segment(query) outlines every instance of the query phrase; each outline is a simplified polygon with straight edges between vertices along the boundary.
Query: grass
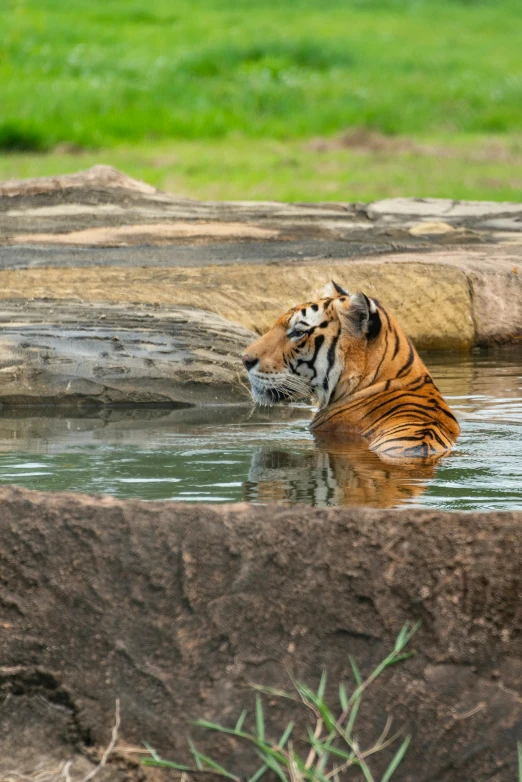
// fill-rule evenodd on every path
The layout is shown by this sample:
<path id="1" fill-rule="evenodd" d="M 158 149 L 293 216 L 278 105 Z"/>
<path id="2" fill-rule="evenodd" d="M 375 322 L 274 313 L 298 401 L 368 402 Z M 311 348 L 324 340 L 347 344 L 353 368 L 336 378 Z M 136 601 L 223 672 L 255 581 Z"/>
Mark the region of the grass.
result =
<path id="1" fill-rule="evenodd" d="M 111 164 L 130 175 L 180 195 L 206 199 L 312 201 L 330 200 L 353 201 L 369 201 L 387 197 L 407 196 L 519 201 L 522 190 L 522 137 L 512 136 L 497 138 L 483 136 L 430 138 L 415 142 L 401 137 L 383 141 L 382 147 L 375 149 L 372 141 L 365 143 L 364 138 L 359 145 L 325 144 L 302 140 L 282 141 L 262 139 L 256 141 L 240 136 L 225 139 L 196 141 L 182 140 L 152 144 L 126 145 L 99 151 L 70 152 L 58 149 L 50 154 L 22 153 L 0 155 L 0 179 L 71 173 L 98 163 Z"/>
<path id="2" fill-rule="evenodd" d="M 377 129 L 385 133 L 417 134 L 437 132 L 515 132 L 522 126 L 522 52 L 518 26 L 519 0 L 407 0 L 287 0 L 110 0 L 74 0 L 4 0 L 2 15 L 3 53 L 0 62 L 0 147 L 13 150 L 42 150 L 64 141 L 90 147 L 165 138 L 220 138 L 237 131 L 249 137 L 294 138 L 333 133 L 355 125 Z"/>
<path id="3" fill-rule="evenodd" d="M 396 195 L 438 196 L 457 198 L 519 199 L 522 180 L 522 52 L 518 27 L 518 0 L 339 0 L 110 0 L 73 0 L 3 0 L 0 57 L 0 178 L 75 171 L 94 162 L 106 162 L 166 189 L 186 195 L 210 198 L 281 198 L 287 200 L 367 200 Z M 331 145 L 321 150 L 309 144 L 314 138 L 333 139 L 355 127 L 389 140 L 387 144 Z"/>
<path id="4" fill-rule="evenodd" d="M 317 691 L 298 681 L 293 681 L 294 691 L 290 693 L 253 684 L 257 691 L 251 729 L 247 727 L 249 714 L 244 710 L 233 728 L 200 719 L 193 724 L 215 733 L 230 735 L 250 747 L 262 762 L 255 773 L 249 777 L 247 782 L 257 782 L 269 771 L 282 782 L 337 782 L 341 779 L 363 779 L 367 782 L 375 782 L 376 777 L 371 768 L 374 760 L 367 760 L 376 753 L 380 753 L 399 739 L 400 732 L 390 737 L 391 721 L 389 717 L 381 736 L 370 746 L 363 750 L 356 735 L 356 722 L 362 699 L 367 690 L 387 668 L 409 657 L 410 653 L 404 651 L 418 627 L 406 624 L 402 629 L 391 652 L 364 681 L 354 659 L 349 657 L 355 682 L 352 693 L 349 697 L 343 683 L 338 688 L 339 707 L 333 710 L 327 705 L 326 696 L 327 677 L 324 671 Z M 291 722 L 285 727 L 279 739 L 270 739 L 267 734 L 261 692 L 272 699 L 289 699 L 301 706 L 312 719 L 305 729 Z M 142 760 L 143 765 L 159 767 L 197 776 L 206 773 L 241 782 L 245 778 L 227 769 L 199 751 L 190 739 L 189 746 L 195 763 L 193 767 L 180 763 L 163 759 L 154 749 L 145 744 L 149 757 Z M 401 741 L 380 778 L 381 782 L 389 782 L 406 753 L 410 740 L 409 736 Z"/>

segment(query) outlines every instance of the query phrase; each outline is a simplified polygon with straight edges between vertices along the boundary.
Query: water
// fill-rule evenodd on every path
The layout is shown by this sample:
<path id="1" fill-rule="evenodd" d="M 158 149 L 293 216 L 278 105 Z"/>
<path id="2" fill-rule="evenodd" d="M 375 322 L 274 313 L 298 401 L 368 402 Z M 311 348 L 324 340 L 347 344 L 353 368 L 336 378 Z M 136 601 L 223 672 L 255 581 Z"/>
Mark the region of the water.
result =
<path id="1" fill-rule="evenodd" d="M 453 452 L 435 467 L 405 467 L 385 465 L 376 455 L 360 447 L 336 452 L 319 448 L 307 430 L 313 411 L 307 406 L 283 407 L 254 412 L 249 405 L 183 410 L 108 410 L 91 417 L 33 416 L 21 413 L 0 415 L 0 481 L 39 490 L 101 492 L 120 497 L 197 502 L 276 502 L 288 505 L 302 503 L 318 507 L 363 505 L 375 507 L 420 506 L 443 509 L 522 509 L 522 346 L 477 352 L 471 355 L 433 354 L 424 357 L 446 399 L 461 418 L 462 433 Z"/>

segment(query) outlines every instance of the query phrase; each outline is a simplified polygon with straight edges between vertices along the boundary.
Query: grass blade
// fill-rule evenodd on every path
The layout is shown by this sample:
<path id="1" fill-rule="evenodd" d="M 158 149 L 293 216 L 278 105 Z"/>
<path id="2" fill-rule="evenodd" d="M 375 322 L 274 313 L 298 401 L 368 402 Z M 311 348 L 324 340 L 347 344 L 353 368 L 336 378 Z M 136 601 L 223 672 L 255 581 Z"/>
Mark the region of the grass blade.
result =
<path id="1" fill-rule="evenodd" d="M 339 687 L 339 702 L 344 713 L 348 708 L 348 699 L 345 686 L 342 682 Z"/>
<path id="2" fill-rule="evenodd" d="M 223 776 L 228 778 L 234 780 L 234 782 L 240 782 L 240 778 L 230 772 L 229 772 L 221 766 L 215 761 L 209 757 L 202 754 L 203 753 L 197 753 L 201 763 L 203 763 L 209 768 Z"/>
<path id="3" fill-rule="evenodd" d="M 382 778 L 381 782 L 389 782 L 390 779 L 402 760 L 405 754 L 411 739 L 411 736 L 407 736 L 399 748 L 391 762 Z"/>
<path id="4" fill-rule="evenodd" d="M 301 682 L 295 681 L 295 686 L 302 700 L 311 704 L 317 708 L 320 702 L 317 696 L 308 686 Z"/>
<path id="5" fill-rule="evenodd" d="M 404 660 L 412 657 L 415 656 L 415 652 L 411 651 L 413 652 L 407 652 L 396 655 L 395 655 L 393 660 L 391 664 L 395 664 Z"/>
<path id="6" fill-rule="evenodd" d="M 349 655 L 349 659 L 353 674 L 356 683 L 359 688 L 363 684 L 363 680 L 361 675 L 356 661 L 353 656 Z"/>
<path id="7" fill-rule="evenodd" d="M 348 739 L 351 739 L 360 704 L 362 699 L 359 697 L 354 701 L 345 730 L 345 734 Z"/>
<path id="8" fill-rule="evenodd" d="M 264 763 L 255 773 L 254 775 L 249 778 L 248 778 L 247 782 L 258 782 L 258 781 L 268 769 L 268 766 Z"/>
<path id="9" fill-rule="evenodd" d="M 362 694 L 361 689 L 363 686 L 363 680 L 355 658 L 349 655 L 349 659 L 352 671 L 357 688 L 350 700 L 352 705 L 345 731 L 346 738 L 351 739 L 361 700 Z"/>
<path id="10" fill-rule="evenodd" d="M 192 754 L 195 760 L 197 768 L 201 771 L 203 769 L 203 765 L 200 759 L 200 754 L 191 740 L 189 739 L 188 741 L 190 748 Z"/>
<path id="11" fill-rule="evenodd" d="M 307 768 L 301 757 L 292 751 L 292 759 L 295 767 L 300 772 L 302 779 L 315 780 L 318 782 L 330 782 L 317 767 L 313 767 Z"/>
<path id="12" fill-rule="evenodd" d="M 298 700 L 295 695 L 279 689 L 258 684 L 247 680 L 249 685 L 254 689 L 265 694 L 270 695 L 276 697 L 283 698 L 291 700 L 296 701 Z"/>
<path id="13" fill-rule="evenodd" d="M 327 674 L 326 670 L 323 669 L 320 682 L 317 693 L 317 698 L 322 701 L 324 698 L 325 691 L 326 687 L 327 678 Z"/>
<path id="14" fill-rule="evenodd" d="M 146 741 L 142 742 L 144 746 L 150 754 L 153 760 L 161 760 L 161 759 L 159 755 Z"/>
<path id="15" fill-rule="evenodd" d="M 517 742 L 518 758 L 518 770 L 519 782 L 522 782 L 522 744 L 521 742 Z"/>
<path id="16" fill-rule="evenodd" d="M 287 760 L 284 753 L 278 748 L 274 748 L 273 745 L 266 742 L 261 742 L 253 737 L 249 740 L 263 753 L 265 761 L 267 757 L 271 757 L 278 762 L 282 762 L 286 764 Z"/>
<path id="17" fill-rule="evenodd" d="M 290 737 L 294 727 L 294 722 L 290 722 L 281 737 L 278 743 L 279 748 L 283 748 L 286 743 Z"/>
<path id="18" fill-rule="evenodd" d="M 336 718 L 322 699 L 319 699 L 317 695 L 309 688 L 301 682 L 296 682 L 295 685 L 301 697 L 305 703 L 311 704 L 321 715 L 321 716 L 329 732 L 335 730 L 336 725 Z"/>
<path id="19" fill-rule="evenodd" d="M 342 759 L 346 761 L 352 761 L 356 756 L 352 753 L 348 753 L 334 746 L 331 746 L 331 742 L 329 743 L 330 740 L 324 743 L 318 741 L 312 736 L 310 736 L 309 741 L 317 751 L 321 753 L 326 751 L 333 755 Z"/>
<path id="20" fill-rule="evenodd" d="M 283 770 L 278 762 L 274 758 L 269 755 L 264 755 L 260 753 L 262 758 L 267 766 L 275 773 L 282 782 L 289 782 Z"/>
<path id="21" fill-rule="evenodd" d="M 196 720 L 191 722 L 193 725 L 217 732 L 235 735 L 239 737 L 245 737 L 247 734 L 236 728 L 226 728 L 225 726 L 205 720 Z"/>
<path id="22" fill-rule="evenodd" d="M 363 761 L 359 763 L 359 767 L 360 767 L 365 778 L 366 782 L 375 782 L 375 781 L 370 771 L 370 770 L 364 761 Z"/>
<path id="23" fill-rule="evenodd" d="M 256 694 L 256 708 L 255 712 L 256 724 L 256 730 L 257 736 L 260 741 L 264 742 L 265 738 L 265 731 L 263 710 L 261 698 L 260 698 L 259 694 Z"/>
<path id="24" fill-rule="evenodd" d="M 239 718 L 238 719 L 236 724 L 234 730 L 237 733 L 241 732 L 241 730 L 245 720 L 248 713 L 247 710 L 243 710 Z"/>
<path id="25" fill-rule="evenodd" d="M 400 653 L 418 630 L 421 625 L 420 621 L 410 626 L 409 622 L 406 622 L 402 628 L 396 640 L 394 650 L 395 653 Z"/>

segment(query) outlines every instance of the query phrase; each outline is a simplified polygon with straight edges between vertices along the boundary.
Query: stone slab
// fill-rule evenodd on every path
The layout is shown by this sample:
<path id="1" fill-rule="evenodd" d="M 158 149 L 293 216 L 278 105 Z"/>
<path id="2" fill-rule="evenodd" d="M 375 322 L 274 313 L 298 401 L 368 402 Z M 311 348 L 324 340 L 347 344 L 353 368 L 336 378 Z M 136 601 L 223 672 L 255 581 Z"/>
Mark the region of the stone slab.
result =
<path id="1" fill-rule="evenodd" d="M 257 332 L 265 331 L 286 308 L 315 296 L 332 276 L 352 290 L 361 289 L 388 304 L 419 348 L 468 350 L 471 346 L 512 341 L 522 337 L 522 294 L 518 270 L 522 265 L 522 204 L 453 201 L 442 199 L 388 199 L 370 204 L 330 203 L 311 204 L 266 202 L 200 202 L 171 195 L 131 179 L 109 167 L 98 166 L 88 171 L 68 176 L 0 183 L 0 299 L 48 298 L 86 302 L 114 302 L 188 306 L 206 310 Z"/>
<path id="2" fill-rule="evenodd" d="M 499 216 L 515 215 L 522 220 L 522 205 L 510 202 L 464 201 L 449 199 L 437 198 L 392 198 L 381 200 L 370 204 L 367 209 L 367 214 L 374 219 L 384 216 L 418 217 L 430 221 L 437 217 L 449 221 L 465 219 L 482 220 Z"/>
<path id="3" fill-rule="evenodd" d="M 176 268 L 183 267 L 223 266 L 292 263 L 311 260 L 320 261 L 336 258 L 345 260 L 383 253 L 413 252 L 412 248 L 404 246 L 401 251 L 395 243 L 372 243 L 369 236 L 359 242 L 310 239 L 298 240 L 278 240 L 247 242 L 226 242 L 140 245 L 115 247 L 40 245 L 0 246 L 0 270 L 69 267 L 73 268 L 102 266 L 151 268 L 156 267 Z"/>
<path id="4" fill-rule="evenodd" d="M 239 240 L 249 236 L 254 239 L 264 232 L 281 239 L 311 238 L 359 240 L 361 232 L 369 231 L 383 242 L 402 241 L 408 246 L 418 247 L 422 238 L 426 247 L 449 242 L 444 232 L 426 234 L 409 232 L 424 223 L 444 221 L 461 231 L 452 239 L 460 244 L 483 242 L 497 243 L 501 240 L 496 229 L 504 224 L 496 222 L 491 229 L 488 222 L 508 219 L 509 232 L 522 233 L 522 205 L 509 203 L 454 201 L 444 199 L 387 199 L 368 204 L 342 202 L 306 203 L 196 201 L 164 193 L 106 166 L 97 166 L 87 171 L 65 176 L 0 183 L 0 243 L 39 243 L 76 244 L 82 241 L 112 245 L 130 243 L 145 235 L 149 244 L 163 243 L 169 229 L 172 242 L 186 240 L 188 226 L 182 234 L 180 224 L 192 224 L 193 235 L 198 236 L 197 227 L 210 240 L 214 223 L 214 238 L 227 233 Z"/>
<path id="5" fill-rule="evenodd" d="M 8 487 L 0 489 L 0 523 L 2 575 L 0 590 L 0 704 L 8 697 L 9 708 L 0 713 L 3 736 L 0 774 L 19 757 L 29 773 L 32 757 L 42 763 L 42 743 L 31 740 L 38 730 L 45 735 L 46 710 L 59 704 L 63 733 L 49 745 L 55 759 L 70 750 L 98 752 L 108 743 L 116 698 L 122 700 L 121 744 L 137 746 L 146 739 L 167 758 L 186 758 L 185 734 L 191 733 L 201 751 L 213 753 L 246 776 L 258 759 L 187 725 L 187 720 L 201 717 L 233 725 L 243 707 L 253 705 L 246 680 L 278 687 L 289 687 L 287 670 L 315 687 L 324 667 L 329 673 L 328 699 L 336 700 L 338 681 L 351 682 L 349 654 L 354 655 L 364 676 L 386 655 L 405 621 L 423 621 L 412 643 L 416 656 L 390 669 L 368 693 L 367 707 L 361 711 L 357 735 L 363 743 L 379 735 L 390 714 L 395 728 L 412 734 L 412 742 L 400 771 L 401 782 L 512 782 L 516 777 L 516 743 L 522 731 L 522 616 L 519 599 L 522 558 L 521 513 L 446 513 L 416 510 L 386 511 L 268 507 L 240 505 L 219 507 L 126 501 L 77 495 L 35 493 Z M 267 732 L 278 735 L 294 713 L 291 702 L 285 708 L 266 701 Z"/>
<path id="6" fill-rule="evenodd" d="M 184 305 L 211 311 L 252 331 L 263 332 L 288 308 L 322 294 L 325 285 L 332 277 L 353 290 L 364 290 L 368 295 L 377 297 L 395 313 L 418 347 L 425 349 L 449 348 L 467 350 L 474 344 L 475 336 L 469 285 L 467 274 L 456 266 L 424 262 L 420 259 L 401 262 L 397 258 L 391 263 L 381 263 L 373 259 L 345 262 L 341 260 L 274 265 L 268 264 L 147 269 L 98 267 L 13 271 L 0 272 L 0 281 L 12 297 L 24 298 L 29 290 L 35 296 L 66 300 L 108 302 L 115 301 L 156 303 L 162 305 Z"/>

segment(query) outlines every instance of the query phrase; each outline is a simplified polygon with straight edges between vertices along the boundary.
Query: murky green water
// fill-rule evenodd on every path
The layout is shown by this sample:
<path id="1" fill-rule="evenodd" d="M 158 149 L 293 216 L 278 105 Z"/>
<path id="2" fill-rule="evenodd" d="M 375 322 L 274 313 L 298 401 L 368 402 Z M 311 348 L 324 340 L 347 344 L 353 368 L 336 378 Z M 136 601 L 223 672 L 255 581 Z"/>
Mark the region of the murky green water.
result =
<path id="1" fill-rule="evenodd" d="M 352 448 L 341 453 L 318 449 L 307 429 L 312 410 L 303 406 L 275 408 L 269 411 L 253 411 L 250 406 L 229 406 L 194 410 L 110 410 L 89 418 L 0 415 L 0 482 L 51 491 L 66 490 L 109 493 L 115 496 L 182 501 L 303 503 L 320 507 L 366 505 L 375 507 L 424 506 L 445 509 L 522 509 L 522 347 L 479 352 L 469 356 L 434 354 L 424 357 L 440 388 L 461 419 L 462 433 L 453 452 L 434 468 L 391 467 L 366 450 Z"/>

